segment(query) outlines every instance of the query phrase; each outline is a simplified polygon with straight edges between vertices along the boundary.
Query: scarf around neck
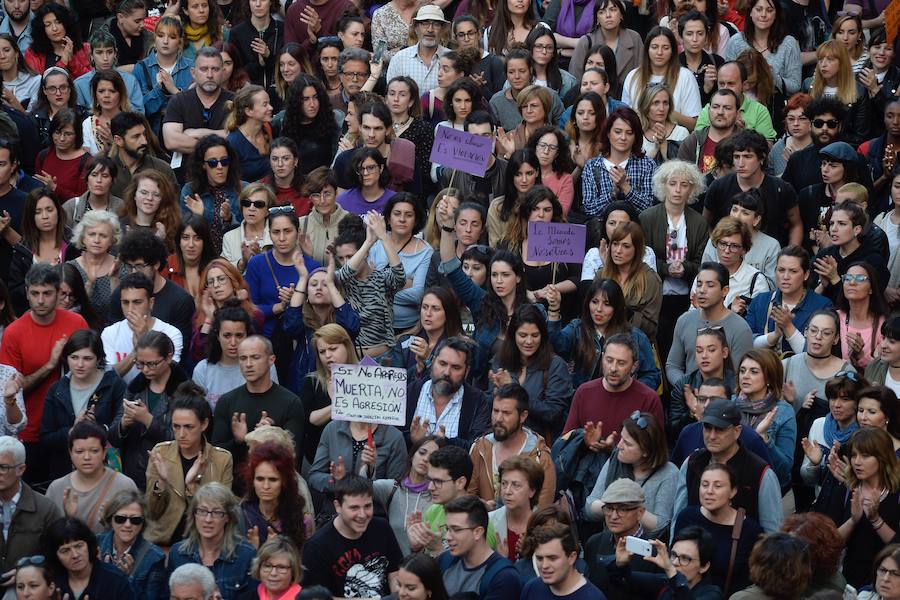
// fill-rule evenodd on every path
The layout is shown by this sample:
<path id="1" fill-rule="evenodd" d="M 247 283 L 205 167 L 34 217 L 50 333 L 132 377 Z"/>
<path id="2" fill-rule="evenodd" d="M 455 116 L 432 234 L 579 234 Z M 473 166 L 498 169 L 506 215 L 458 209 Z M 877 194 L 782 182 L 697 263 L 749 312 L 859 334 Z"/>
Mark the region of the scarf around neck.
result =
<path id="1" fill-rule="evenodd" d="M 414 493 L 420 494 L 426 492 L 428 488 L 429 482 L 424 482 L 420 484 L 416 484 L 412 483 L 411 479 L 407 476 L 401 483 L 402 487 Z"/>
<path id="2" fill-rule="evenodd" d="M 191 23 L 187 23 L 184 27 L 186 37 L 190 42 L 195 43 L 202 40 L 205 45 L 212 45 L 212 39 L 209 33 L 209 28 L 207 23 L 199 27 L 195 27 Z"/>
<path id="3" fill-rule="evenodd" d="M 593 17 L 595 10 L 595 0 L 563 0 L 557 21 L 556 30 L 559 34 L 569 37 L 580 37 L 587 34 L 590 30 L 593 23 Z M 581 15 L 576 21 L 576 7 L 582 7 Z"/>
<path id="4" fill-rule="evenodd" d="M 824 436 L 825 446 L 830 449 L 835 441 L 838 441 L 842 448 L 852 435 L 859 427 L 858 423 L 855 421 L 843 430 L 840 430 L 837 421 L 830 412 L 825 417 L 824 428 L 823 432 Z"/>
<path id="5" fill-rule="evenodd" d="M 755 401 L 742 393 L 737 396 L 737 405 L 742 414 L 742 425 L 754 427 L 764 418 L 766 414 L 774 408 L 778 400 L 770 393 L 761 399 Z"/>

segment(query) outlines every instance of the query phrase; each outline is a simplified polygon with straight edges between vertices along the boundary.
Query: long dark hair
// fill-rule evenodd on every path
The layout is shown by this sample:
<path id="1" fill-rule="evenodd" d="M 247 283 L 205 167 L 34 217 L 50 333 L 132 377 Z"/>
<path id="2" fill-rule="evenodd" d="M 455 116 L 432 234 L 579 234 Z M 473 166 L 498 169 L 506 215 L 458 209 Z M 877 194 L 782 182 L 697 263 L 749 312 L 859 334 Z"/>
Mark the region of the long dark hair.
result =
<path id="1" fill-rule="evenodd" d="M 784 10 L 779 0 L 751 0 L 747 3 L 744 13 L 744 28 L 743 35 L 752 48 L 755 37 L 755 26 L 752 20 L 751 15 L 753 9 L 756 4 L 762 1 L 767 2 L 775 9 L 775 17 L 767 37 L 767 49 L 774 54 L 787 35 L 787 28 L 785 23 Z"/>
<path id="2" fill-rule="evenodd" d="M 44 17 L 52 13 L 64 27 L 66 36 L 70 38 L 73 44 L 73 52 L 78 52 L 82 47 L 82 38 L 80 29 L 76 24 L 72 12 L 63 6 L 54 2 L 50 2 L 42 6 L 34 13 L 31 24 L 32 40 L 30 48 L 35 52 L 46 59 L 55 55 L 52 43 L 47 36 L 43 21 Z M 53 66 L 47 63 L 47 67 Z M 73 95 L 76 90 L 72 89 Z"/>
<path id="3" fill-rule="evenodd" d="M 857 267 L 861 268 L 866 271 L 872 292 L 869 296 L 869 312 L 876 320 L 889 314 L 889 309 L 885 301 L 884 295 L 878 291 L 882 289 L 886 282 L 881 282 L 877 272 L 868 262 L 858 261 L 849 265 L 844 273 L 848 273 L 850 268 Z M 835 304 L 836 308 L 849 314 L 850 307 L 849 302 L 844 295 L 842 284 L 838 288 L 838 292 Z"/>
<path id="4" fill-rule="evenodd" d="M 17 66 L 18 72 L 23 73 L 33 74 L 34 72 L 27 64 L 24 59 L 24 54 L 18 45 L 16 38 L 11 33 L 0 33 L 0 39 L 4 40 L 10 43 L 17 57 Z"/>
<path id="5" fill-rule="evenodd" d="M 445 313 L 444 337 L 458 337 L 465 336 L 463 328 L 459 301 L 454 292 L 450 289 L 444 286 L 431 286 L 423 293 L 423 298 L 428 295 L 432 295 L 436 297 L 440 303 Z M 419 333 L 424 333 L 424 331 L 420 326 Z"/>
<path id="6" fill-rule="evenodd" d="M 488 39 L 488 51 L 498 56 L 503 56 L 508 47 L 508 38 L 514 27 L 511 15 L 508 8 L 507 0 L 497 0 L 494 13 L 494 17 L 490 27 L 490 33 Z M 535 7 L 533 2 L 528 2 L 528 11 L 525 16 L 523 24 L 526 28 L 533 28 L 538 22 Z"/>
<path id="7" fill-rule="evenodd" d="M 565 135 L 559 128 L 554 125 L 545 125 L 534 131 L 527 141 L 526 146 L 530 151 L 536 155 L 537 145 L 542 137 L 548 134 L 553 134 L 556 138 L 558 147 L 557 151 L 557 155 L 552 164 L 552 168 L 555 174 L 573 173 L 575 166 L 571 156 L 569 141 Z"/>
<path id="8" fill-rule="evenodd" d="M 207 360 L 209 364 L 217 364 L 221 359 L 223 354 L 223 350 L 218 339 L 222 324 L 224 321 L 244 323 L 246 334 L 248 336 L 254 333 L 251 317 L 241 305 L 241 301 L 236 297 L 226 300 L 221 308 L 215 311 L 211 328 L 207 338 L 208 355 Z"/>
<path id="9" fill-rule="evenodd" d="M 598 295 L 613 307 L 613 314 L 604 332 L 604 339 L 616 334 L 630 332 L 630 326 L 627 313 L 627 304 L 622 290 L 618 283 L 610 279 L 595 279 L 590 285 L 583 301 L 579 325 L 581 336 L 573 351 L 573 357 L 577 369 L 586 373 L 590 373 L 598 356 L 595 340 L 596 330 L 591 313 L 591 300 Z"/>
<path id="10" fill-rule="evenodd" d="M 534 304 L 523 304 L 515 310 L 508 324 L 505 338 L 497 355 L 497 365 L 509 371 L 519 371 L 526 366 L 531 370 L 545 371 L 549 368 L 554 356 L 554 352 L 550 341 L 546 319 L 542 312 Z M 541 337 L 540 345 L 528 362 L 524 362 L 516 342 L 516 333 L 519 328 L 527 323 L 537 327 Z"/>
<path id="11" fill-rule="evenodd" d="M 536 170 L 537 174 L 536 185 L 541 182 L 541 169 L 536 155 L 526 148 L 514 151 L 507 163 L 506 170 L 504 174 L 505 194 L 500 209 L 500 216 L 503 221 L 508 221 L 513 214 L 515 208 L 521 199 L 517 190 L 514 184 L 515 177 L 520 167 L 524 164 L 528 164 Z"/>
<path id="12" fill-rule="evenodd" d="M 62 208 L 62 204 L 55 194 L 47 188 L 42 186 L 31 191 L 26 198 L 23 213 L 23 218 L 21 223 L 23 244 L 33 252 L 38 250 L 40 242 L 40 234 L 35 219 L 37 206 L 41 199 L 46 198 L 50 199 L 53 204 L 57 214 L 57 221 L 55 235 L 56 245 L 61 246 L 65 240 L 66 226 L 66 215 Z"/>
<path id="13" fill-rule="evenodd" d="M 423 554 L 413 553 L 405 557 L 400 563 L 399 568 L 407 571 L 417 576 L 422 583 L 424 588 L 428 591 L 430 600 L 448 600 L 448 595 L 442 577 L 440 568 L 434 558 Z"/>
<path id="14" fill-rule="evenodd" d="M 277 148 L 282 148 L 286 149 L 292 154 L 295 159 L 299 159 L 299 149 L 297 143 L 289 137 L 281 136 L 272 140 L 270 147 L 270 155 Z M 291 188 L 297 192 L 302 193 L 304 178 L 299 162 L 295 169 L 291 183 Z M 272 181 L 274 185 L 274 174 Z"/>
<path id="15" fill-rule="evenodd" d="M 242 56 L 234 43 L 218 40 L 213 43 L 212 47 L 217 49 L 222 53 L 227 53 L 231 59 L 233 64 L 231 75 L 228 80 L 222 83 L 222 87 L 230 91 L 235 92 L 239 90 L 251 81 L 245 67 Z M 218 4 L 214 0 L 210 0 L 210 4 Z M 212 19 L 212 10 L 210 7 L 210 19 Z"/>
<path id="16" fill-rule="evenodd" d="M 188 180 L 191 184 L 193 192 L 202 196 L 211 190 L 207 175 L 203 168 L 205 154 L 209 149 L 220 146 L 226 149 L 230 161 L 226 181 L 223 187 L 233 190 L 236 194 L 240 192 L 240 163 L 238 155 L 227 140 L 215 134 L 203 137 L 194 149 L 189 166 Z"/>
<path id="17" fill-rule="evenodd" d="M 198 267 L 198 272 L 202 273 L 206 267 L 216 256 L 216 254 L 211 231 L 208 223 L 202 216 L 189 213 L 181 222 L 176 232 L 175 241 L 175 251 L 181 275 L 185 273 L 185 265 L 183 253 L 180 244 L 181 237 L 189 226 L 202 240 L 203 246 Z"/>
<path id="18" fill-rule="evenodd" d="M 543 24 L 539 24 L 529 33 L 524 42 L 526 47 L 533 56 L 534 50 L 534 45 L 539 38 L 544 37 L 548 37 L 552 40 L 554 48 L 549 62 L 546 67 L 546 79 L 548 87 L 561 94 L 563 81 L 561 71 L 559 65 L 559 59 L 558 46 L 553 31 L 547 26 Z"/>
<path id="19" fill-rule="evenodd" d="M 313 139 L 322 141 L 333 140 L 337 135 L 337 128 L 330 99 L 323 83 L 316 76 L 300 73 L 292 83 L 286 99 L 284 123 L 282 129 L 282 135 L 291 138 L 299 146 L 307 140 Z M 304 124 L 303 103 L 303 90 L 308 87 L 314 87 L 319 103 L 319 111 L 309 124 Z"/>
<path id="20" fill-rule="evenodd" d="M 208 15 L 206 24 L 208 29 L 208 34 L 214 43 L 223 39 L 223 33 L 224 17 L 216 0 L 207 0 L 208 6 Z M 189 0 L 179 0 L 179 6 L 178 15 L 185 27 L 191 24 L 188 16 L 187 11 Z M 226 50 L 233 58 L 235 57 L 230 51 Z M 185 44 L 190 43 L 185 40 Z"/>
<path id="21" fill-rule="evenodd" d="M 71 290 L 75 300 L 74 311 L 81 315 L 92 329 L 101 330 L 104 325 L 95 312 L 85 288 L 84 280 L 74 265 L 70 263 L 63 263 L 58 266 L 61 282 L 67 284 Z M 11 311 L 9 304 L 7 299 L 7 305 Z"/>
<path id="22" fill-rule="evenodd" d="M 509 319 L 507 308 L 495 291 L 490 283 L 490 275 L 493 265 L 498 262 L 503 262 L 509 265 L 520 280 L 514 292 L 514 306 L 519 306 L 528 302 L 526 285 L 524 264 L 521 258 L 515 254 L 506 250 L 497 250 L 488 265 L 487 284 L 487 292 L 482 301 L 481 310 L 476 326 L 493 327 L 498 324 L 505 329 Z"/>
<path id="23" fill-rule="evenodd" d="M 17 318 L 13 309 L 10 293 L 5 282 L 0 279 L 0 327 L 5 327 L 12 323 Z M 77 278 L 81 281 L 80 274 Z M 82 290 L 83 288 L 83 281 L 82 283 Z"/>

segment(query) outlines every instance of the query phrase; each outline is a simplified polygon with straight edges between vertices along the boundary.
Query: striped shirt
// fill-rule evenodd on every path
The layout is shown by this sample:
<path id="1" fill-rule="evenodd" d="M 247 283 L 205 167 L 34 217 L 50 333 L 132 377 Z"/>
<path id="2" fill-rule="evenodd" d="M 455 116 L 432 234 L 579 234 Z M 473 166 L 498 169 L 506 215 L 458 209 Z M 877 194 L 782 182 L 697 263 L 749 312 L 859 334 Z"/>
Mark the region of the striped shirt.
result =
<path id="1" fill-rule="evenodd" d="M 385 345 L 393 347 L 395 339 L 393 325 L 393 297 L 406 283 L 405 272 L 401 262 L 395 266 L 389 265 L 380 269 L 373 269 L 365 280 L 360 280 L 355 277 L 357 271 L 348 264 L 341 267 L 335 274 L 335 279 L 344 288 L 346 297 L 353 308 L 359 313 L 361 325 L 357 340 L 362 347 Z"/>
<path id="2" fill-rule="evenodd" d="M 458 437 L 462 400 L 464 392 L 464 386 L 460 386 L 438 418 L 436 414 L 434 402 L 431 392 L 433 381 L 426 381 L 423 385 L 418 399 L 414 417 L 420 417 L 423 424 L 427 420 L 429 424 L 427 435 L 436 435 L 442 425 L 445 429 L 445 438 L 450 439 Z"/>

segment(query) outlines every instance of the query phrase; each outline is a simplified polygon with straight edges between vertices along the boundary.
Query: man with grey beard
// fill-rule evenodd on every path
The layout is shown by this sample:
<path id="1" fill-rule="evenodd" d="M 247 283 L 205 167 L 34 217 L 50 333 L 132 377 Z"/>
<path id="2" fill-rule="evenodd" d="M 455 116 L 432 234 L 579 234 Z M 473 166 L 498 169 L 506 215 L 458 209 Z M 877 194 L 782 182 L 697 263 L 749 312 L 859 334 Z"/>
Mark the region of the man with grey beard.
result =
<path id="1" fill-rule="evenodd" d="M 431 356 L 430 371 L 427 364 L 422 376 L 410 382 L 407 389 L 407 426 L 404 433 L 413 444 L 429 434 L 446 438 L 448 443 L 468 450 L 475 438 L 487 431 L 490 425 L 487 402 L 484 393 L 479 389 L 466 383 L 475 350 L 471 343 L 459 337 L 450 337 L 440 342 Z"/>
<path id="2" fill-rule="evenodd" d="M 550 450 L 543 437 L 524 425 L 528 417 L 529 398 L 527 390 L 518 383 L 514 382 L 500 387 L 494 393 L 491 415 L 491 432 L 477 439 L 472 446 L 470 453 L 474 469 L 468 488 L 469 493 L 480 497 L 492 511 L 500 498 L 498 466 L 505 460 L 513 456 L 522 455 L 535 460 L 544 470 L 544 482 L 537 501 L 537 507 L 549 506 L 555 500 L 556 484 L 556 472 Z"/>

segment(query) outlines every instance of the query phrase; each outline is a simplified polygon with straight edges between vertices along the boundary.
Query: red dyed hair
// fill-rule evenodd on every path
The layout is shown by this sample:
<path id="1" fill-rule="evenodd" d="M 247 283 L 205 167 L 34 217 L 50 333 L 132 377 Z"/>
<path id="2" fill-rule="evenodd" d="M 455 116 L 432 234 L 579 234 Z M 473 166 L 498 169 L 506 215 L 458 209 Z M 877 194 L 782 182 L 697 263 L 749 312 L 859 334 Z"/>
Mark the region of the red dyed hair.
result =
<path id="1" fill-rule="evenodd" d="M 811 551 L 813 574 L 814 579 L 828 579 L 836 573 L 840 564 L 844 543 L 834 522 L 828 517 L 820 513 L 809 512 L 793 514 L 785 518 L 781 530 L 807 542 Z"/>
<path id="2" fill-rule="evenodd" d="M 301 549 L 305 540 L 304 514 L 305 502 L 299 493 L 298 482 L 298 475 L 295 469 L 296 461 L 295 455 L 281 444 L 274 442 L 264 442 L 254 445 L 249 454 L 243 470 L 246 494 L 243 502 L 252 504 L 260 502 L 253 484 L 256 470 L 261 463 L 268 463 L 277 471 L 281 479 L 281 488 L 278 501 L 277 515 L 281 523 L 281 534 L 287 536 Z"/>

